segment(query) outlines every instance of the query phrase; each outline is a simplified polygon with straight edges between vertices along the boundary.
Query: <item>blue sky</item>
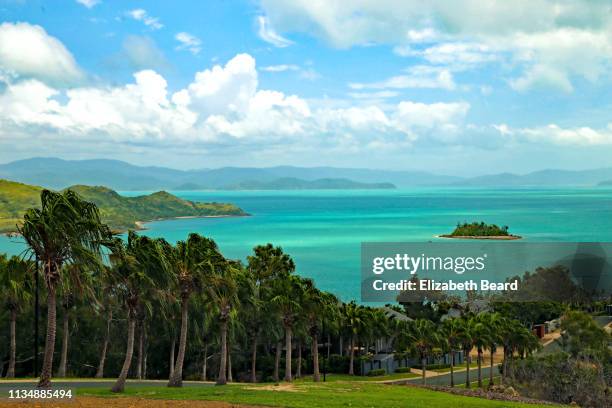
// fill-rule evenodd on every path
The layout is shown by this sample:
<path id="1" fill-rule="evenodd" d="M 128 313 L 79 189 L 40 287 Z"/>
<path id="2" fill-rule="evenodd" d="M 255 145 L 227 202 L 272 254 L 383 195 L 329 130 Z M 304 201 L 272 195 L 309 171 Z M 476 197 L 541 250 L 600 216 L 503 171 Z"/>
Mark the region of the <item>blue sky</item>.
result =
<path id="1" fill-rule="evenodd" d="M 611 71 L 612 67 L 612 1 L 550 0 L 487 1 L 483 0 L 431 1 L 356 0 L 352 2 L 312 0 L 276 1 L 150 1 L 66 0 L 49 2 L 0 0 L 0 162 L 35 156 L 56 156 L 70 159 L 115 158 L 138 164 L 188 168 L 230 166 L 319 165 L 423 170 L 469 175 L 508 171 L 521 173 L 546 168 L 579 169 L 610 166 L 612 149 Z"/>

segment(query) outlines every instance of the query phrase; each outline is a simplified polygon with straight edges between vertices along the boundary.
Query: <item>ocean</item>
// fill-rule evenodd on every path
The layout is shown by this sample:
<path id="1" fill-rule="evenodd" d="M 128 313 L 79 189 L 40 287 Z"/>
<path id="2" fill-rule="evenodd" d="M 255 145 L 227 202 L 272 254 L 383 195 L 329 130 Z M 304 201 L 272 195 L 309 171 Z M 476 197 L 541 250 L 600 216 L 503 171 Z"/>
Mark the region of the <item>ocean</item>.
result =
<path id="1" fill-rule="evenodd" d="M 465 188 L 416 188 L 389 190 L 268 191 L 176 191 L 172 193 L 187 200 L 229 202 L 236 204 L 252 215 L 247 217 L 177 219 L 147 223 L 143 234 L 155 237 L 163 237 L 171 242 L 186 238 L 188 233 L 197 232 L 215 239 L 226 257 L 245 260 L 255 245 L 270 242 L 281 247 L 295 259 L 298 274 L 313 278 L 319 288 L 332 292 L 343 300 L 360 299 L 360 246 L 362 242 L 423 242 L 440 239 L 436 235 L 450 232 L 458 222 L 481 221 L 509 226 L 511 233 L 523 236 L 525 240 L 544 242 L 612 242 L 612 188 L 523 188 L 519 189 Z M 19 253 L 25 248 L 18 239 L 0 236 L 0 252 Z M 131 196 L 150 192 L 121 192 Z"/>

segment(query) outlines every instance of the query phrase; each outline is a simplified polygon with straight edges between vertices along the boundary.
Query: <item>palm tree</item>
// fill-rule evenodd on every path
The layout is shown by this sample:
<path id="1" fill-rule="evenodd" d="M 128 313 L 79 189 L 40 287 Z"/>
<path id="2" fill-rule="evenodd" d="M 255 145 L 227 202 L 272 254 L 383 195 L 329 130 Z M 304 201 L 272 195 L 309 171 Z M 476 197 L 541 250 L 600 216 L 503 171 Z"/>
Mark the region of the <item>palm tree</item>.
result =
<path id="1" fill-rule="evenodd" d="M 422 377 L 422 384 L 426 385 L 426 374 L 427 360 L 433 350 L 439 343 L 440 339 L 437 327 L 431 320 L 425 319 L 418 319 L 411 322 L 408 326 L 408 334 L 411 339 L 413 349 L 416 351 L 419 356 L 421 361 Z"/>
<path id="2" fill-rule="evenodd" d="M 304 289 L 301 278 L 290 274 L 286 274 L 275 279 L 272 284 L 274 295 L 270 301 L 275 307 L 281 318 L 285 333 L 285 374 L 284 381 L 292 382 L 292 340 L 293 330 L 302 308 L 302 299 L 304 296 Z"/>
<path id="3" fill-rule="evenodd" d="M 23 260 L 15 255 L 8 260 L 5 255 L 0 255 L 0 296 L 9 312 L 10 316 L 10 335 L 9 358 L 9 363 L 6 378 L 15 378 L 16 356 L 16 350 L 17 346 L 16 335 L 16 325 L 18 313 L 30 298 L 31 289 L 29 284 L 31 271 L 35 271 L 34 263 Z"/>
<path id="4" fill-rule="evenodd" d="M 478 381 L 478 387 L 483 388 L 482 377 L 482 363 L 484 348 L 491 343 L 491 331 L 489 325 L 489 320 L 488 313 L 483 312 L 472 318 L 473 322 L 471 327 L 472 337 L 472 346 L 477 348 Z"/>
<path id="5" fill-rule="evenodd" d="M 95 304 L 97 315 L 105 315 L 105 330 L 100 354 L 99 363 L 96 371 L 95 378 L 103 378 L 108 348 L 110 344 L 111 336 L 111 328 L 113 317 L 113 312 L 117 307 L 117 297 L 113 283 L 108 278 L 110 274 L 107 267 L 102 270 L 102 272 L 94 279 L 97 283 L 96 288 L 97 291 L 96 298 L 102 301 Z"/>
<path id="6" fill-rule="evenodd" d="M 470 353 L 473 347 L 473 327 L 476 321 L 470 316 L 462 316 L 458 326 L 459 330 L 459 334 L 461 345 L 466 363 L 466 382 L 465 384 L 466 388 L 470 388 L 470 366 L 471 360 Z"/>
<path id="7" fill-rule="evenodd" d="M 68 264 L 63 267 L 62 273 L 58 285 L 58 293 L 61 298 L 61 306 L 63 311 L 62 340 L 62 345 L 60 359 L 60 363 L 57 374 L 58 377 L 66 377 L 70 334 L 70 319 L 72 312 L 76 305 L 77 300 L 88 299 L 95 300 L 94 289 L 94 276 L 92 272 L 83 270 L 79 265 L 73 264 Z"/>
<path id="8" fill-rule="evenodd" d="M 257 349 L 260 334 L 264 328 L 268 332 L 275 330 L 274 323 L 271 319 L 270 300 L 274 295 L 271 288 L 271 283 L 275 278 L 289 274 L 295 271 L 295 264 L 289 255 L 284 253 L 281 247 L 275 247 L 269 243 L 265 245 L 256 246 L 253 250 L 254 254 L 247 258 L 248 262 L 247 269 L 249 274 L 249 278 L 252 282 L 253 286 L 252 300 L 248 311 L 249 319 L 247 323 L 247 330 L 251 337 L 251 382 L 256 382 L 256 371 Z"/>
<path id="9" fill-rule="evenodd" d="M 462 320 L 458 318 L 450 318 L 452 319 L 445 320 L 442 325 L 442 334 L 445 338 L 448 346 L 448 350 L 451 354 L 450 375 L 450 383 L 451 387 L 454 387 L 454 368 L 455 362 L 456 352 L 461 349 L 462 333 Z"/>
<path id="10" fill-rule="evenodd" d="M 167 246 L 166 251 L 166 256 L 175 275 L 176 289 L 179 293 L 181 309 L 181 321 L 178 354 L 176 358 L 176 362 L 169 379 L 168 386 L 173 387 L 181 387 L 183 366 L 187 341 L 189 301 L 193 293 L 202 291 L 207 274 L 211 272 L 208 261 L 210 257 L 218 257 L 218 247 L 214 241 L 192 232 L 186 241 L 179 241 L 175 247 Z"/>
<path id="11" fill-rule="evenodd" d="M 142 307 L 144 300 L 151 297 L 146 293 L 155 293 L 158 289 L 170 286 L 173 276 L 168 271 L 164 251 L 165 241 L 151 239 L 144 236 L 138 236 L 132 230 L 128 234 L 127 245 L 117 239 L 114 243 L 112 257 L 113 267 L 108 270 L 111 274 L 110 278 L 114 281 L 117 292 L 127 310 L 127 320 L 128 326 L 126 356 L 120 374 L 111 391 L 116 392 L 123 392 L 133 356 L 135 327 L 138 310 Z"/>
<path id="12" fill-rule="evenodd" d="M 503 339 L 503 326 L 505 323 L 503 317 L 498 313 L 489 313 L 484 316 L 484 322 L 488 328 L 488 334 L 486 337 L 488 341 L 488 348 L 490 352 L 489 388 L 494 384 L 493 374 L 494 360 L 494 356 L 497 350 L 497 345 L 502 343 Z"/>
<path id="13" fill-rule="evenodd" d="M 43 190 L 41 194 L 41 209 L 28 209 L 24 215 L 22 224 L 18 226 L 18 231 L 27 243 L 30 252 L 37 256 L 42 264 L 44 281 L 47 289 L 47 334 L 45 345 L 43 363 L 38 387 L 49 387 L 51 382 L 56 332 L 56 292 L 63 265 L 69 263 L 79 264 L 84 267 L 100 265 L 100 247 L 110 241 L 112 235 L 108 227 L 101 222 L 99 211 L 95 204 L 83 200 L 75 193 L 69 190 L 59 193 L 47 190 Z"/>
<path id="14" fill-rule="evenodd" d="M 354 300 L 349 303 L 342 304 L 341 313 L 343 321 L 343 325 L 349 330 L 350 341 L 349 362 L 349 375 L 354 375 L 354 359 L 355 355 L 354 351 L 358 334 L 362 331 L 365 320 L 365 308 L 356 304 Z"/>
<path id="15" fill-rule="evenodd" d="M 217 311 L 217 318 L 220 330 L 220 352 L 219 373 L 216 383 L 218 385 L 225 385 L 227 382 L 227 359 L 228 351 L 227 347 L 228 325 L 232 315 L 236 312 L 235 307 L 239 304 L 237 277 L 241 267 L 239 263 L 225 260 L 221 254 L 217 252 L 213 256 L 209 256 L 207 260 L 208 267 L 211 272 L 209 275 L 206 289 L 209 300 Z"/>

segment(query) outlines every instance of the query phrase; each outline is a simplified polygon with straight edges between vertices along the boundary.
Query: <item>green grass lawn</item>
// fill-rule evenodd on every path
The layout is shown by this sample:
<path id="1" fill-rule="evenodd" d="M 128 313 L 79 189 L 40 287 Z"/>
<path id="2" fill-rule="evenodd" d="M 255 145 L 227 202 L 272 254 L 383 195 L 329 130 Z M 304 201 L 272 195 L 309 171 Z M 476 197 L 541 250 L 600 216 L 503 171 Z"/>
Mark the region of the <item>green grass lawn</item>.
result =
<path id="1" fill-rule="evenodd" d="M 230 403 L 295 408 L 308 408 L 315 407 L 338 408 L 342 407 L 363 408 L 379 407 L 394 408 L 426 407 L 431 408 L 500 407 L 540 407 L 539 405 L 515 403 L 460 396 L 412 387 L 377 384 L 364 381 L 334 381 L 325 383 L 316 383 L 298 382 L 289 386 L 285 384 L 278 386 L 271 385 L 233 384 L 221 387 L 211 386 L 177 388 L 157 387 L 127 387 L 124 396 L 158 399 L 171 399 L 225 401 Z M 78 396 L 118 397 L 107 389 L 78 389 Z"/>

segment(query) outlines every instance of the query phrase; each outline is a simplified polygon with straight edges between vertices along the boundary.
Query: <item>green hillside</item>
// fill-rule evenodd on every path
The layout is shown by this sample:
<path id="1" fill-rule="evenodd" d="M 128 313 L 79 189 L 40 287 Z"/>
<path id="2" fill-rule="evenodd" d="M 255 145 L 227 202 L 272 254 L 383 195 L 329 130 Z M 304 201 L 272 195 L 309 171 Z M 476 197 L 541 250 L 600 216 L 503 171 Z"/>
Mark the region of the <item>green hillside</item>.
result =
<path id="1" fill-rule="evenodd" d="M 109 224 L 113 229 L 122 230 L 138 227 L 136 222 L 179 217 L 246 215 L 243 210 L 233 204 L 223 203 L 206 203 L 187 201 L 163 191 L 144 196 L 132 197 L 124 197 L 109 188 L 77 185 L 67 188 L 76 192 L 86 200 L 93 202 L 99 207 L 103 220 Z M 40 193 L 43 188 L 0 179 L 0 232 L 14 232 L 17 224 L 27 208 L 40 206 Z"/>

